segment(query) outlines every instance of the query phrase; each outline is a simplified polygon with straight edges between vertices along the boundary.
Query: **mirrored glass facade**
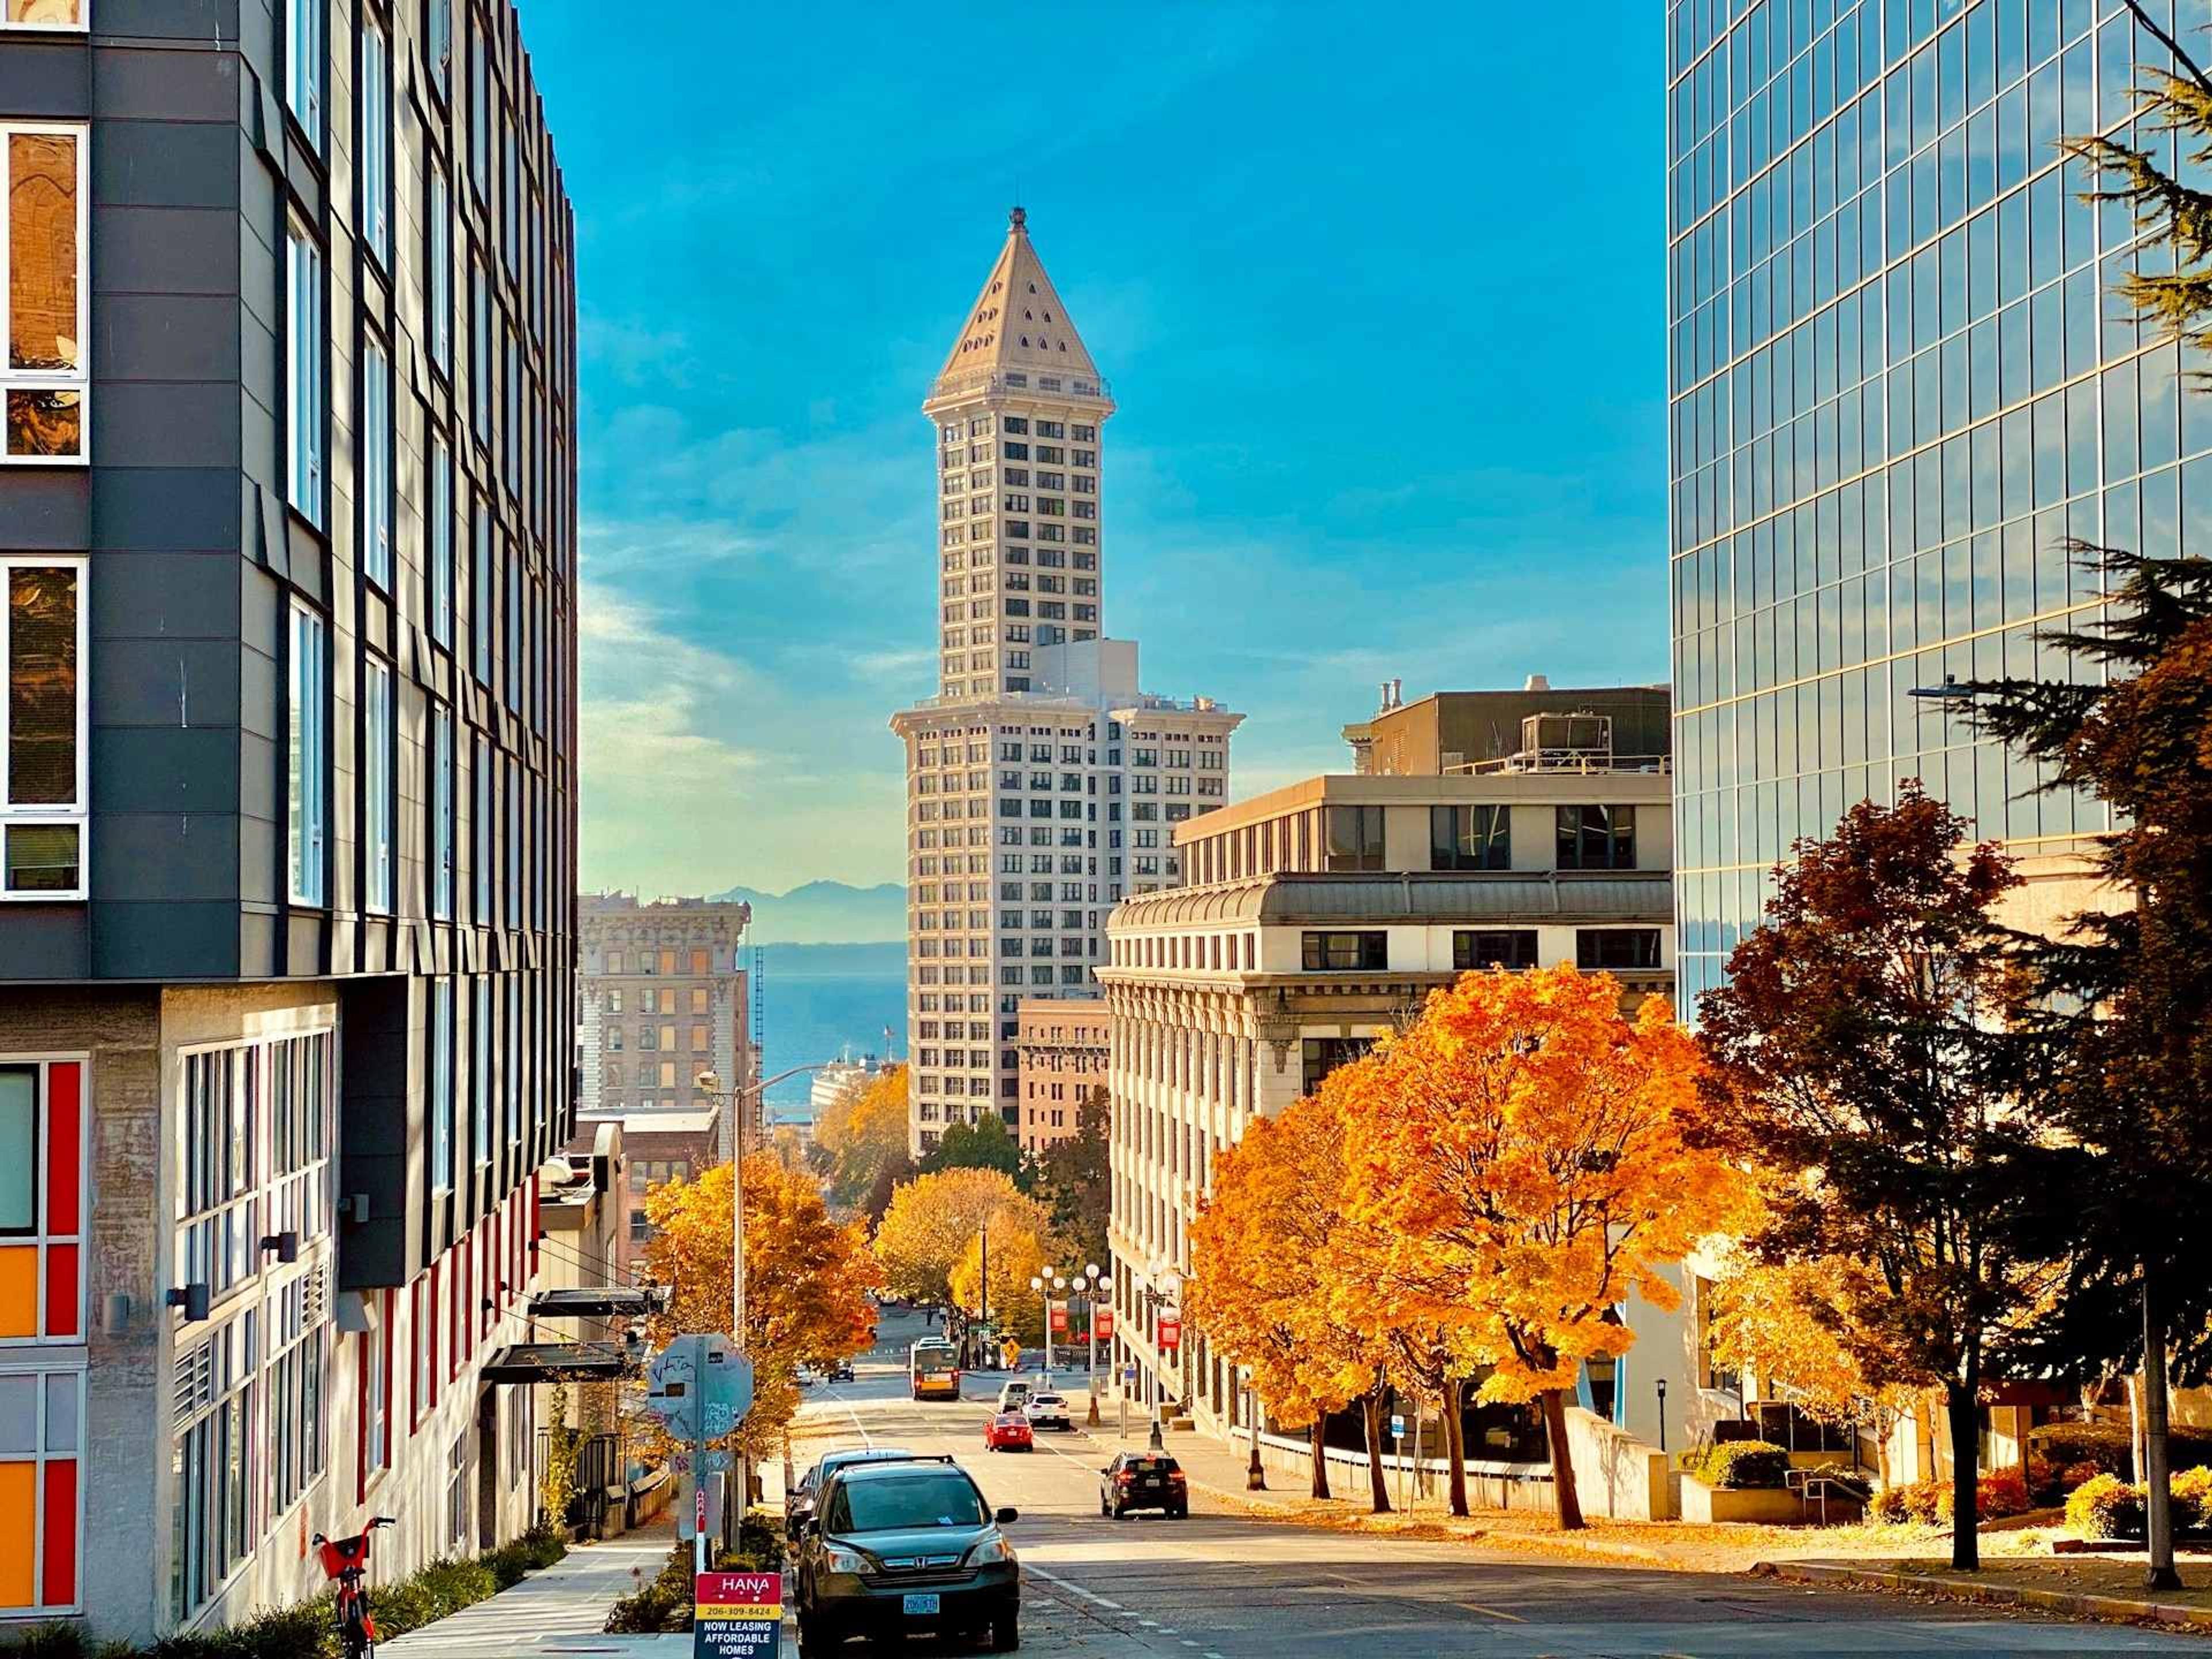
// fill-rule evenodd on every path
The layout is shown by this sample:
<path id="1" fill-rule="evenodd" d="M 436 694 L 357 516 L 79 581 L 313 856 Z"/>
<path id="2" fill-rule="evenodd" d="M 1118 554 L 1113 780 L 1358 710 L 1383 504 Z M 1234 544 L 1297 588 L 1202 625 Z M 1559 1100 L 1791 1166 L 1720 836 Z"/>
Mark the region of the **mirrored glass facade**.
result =
<path id="1" fill-rule="evenodd" d="M 1958 712 L 1907 694 L 1944 679 L 2070 671 L 2035 635 L 2084 612 L 2095 583 L 2063 551 L 2069 535 L 2161 554 L 2212 546 L 2212 398 L 2184 389 L 2204 362 L 2136 325 L 2111 288 L 2135 256 L 2125 210 L 2083 202 L 2084 170 L 2060 155 L 2060 135 L 2127 128 L 2132 86 L 2171 58 L 2116 0 L 1683 0 L 1668 7 L 1669 408 L 1680 981 L 1686 1001 L 1717 980 L 1727 953 L 1757 918 L 1768 870 L 1797 836 L 1822 835 L 1860 798 L 1893 799 L 1898 779 L 1915 776 L 2019 851 L 2055 850 L 2105 823 L 2096 802 L 2034 793 L 2035 769 L 1971 736 Z M 2154 0 L 2148 10 L 2182 42 L 2207 40 L 2208 0 Z M 2171 137 L 2146 131 L 2136 140 L 2173 154 Z"/>

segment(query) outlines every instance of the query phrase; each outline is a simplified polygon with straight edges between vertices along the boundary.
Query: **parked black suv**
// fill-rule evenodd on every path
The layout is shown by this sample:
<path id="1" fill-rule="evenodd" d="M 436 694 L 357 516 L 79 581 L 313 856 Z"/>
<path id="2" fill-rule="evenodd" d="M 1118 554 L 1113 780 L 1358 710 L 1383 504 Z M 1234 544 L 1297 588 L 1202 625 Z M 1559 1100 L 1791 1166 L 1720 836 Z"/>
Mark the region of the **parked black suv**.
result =
<path id="1" fill-rule="evenodd" d="M 884 1447 L 848 1448 L 826 1452 L 785 1498 L 787 1535 L 796 1541 L 813 1512 L 819 1494 L 829 1477 L 839 1468 L 854 1463 L 911 1460 L 917 1455 L 902 1449 Z"/>
<path id="2" fill-rule="evenodd" d="M 1018 1519 L 1014 1509 L 991 1510 L 971 1476 L 951 1459 L 849 1464 L 828 1475 L 793 1554 L 801 1654 L 822 1654 L 854 1636 L 893 1637 L 926 1627 L 947 1636 L 985 1636 L 993 1652 L 1018 1648 L 1019 1574 L 1016 1553 L 1000 1528 Z"/>
<path id="3" fill-rule="evenodd" d="M 1118 1520 L 1132 1510 L 1160 1509 L 1170 1518 L 1187 1518 L 1188 1512 L 1188 1480 L 1173 1456 L 1161 1452 L 1136 1451 L 1119 1453 L 1102 1471 L 1100 1512 Z"/>

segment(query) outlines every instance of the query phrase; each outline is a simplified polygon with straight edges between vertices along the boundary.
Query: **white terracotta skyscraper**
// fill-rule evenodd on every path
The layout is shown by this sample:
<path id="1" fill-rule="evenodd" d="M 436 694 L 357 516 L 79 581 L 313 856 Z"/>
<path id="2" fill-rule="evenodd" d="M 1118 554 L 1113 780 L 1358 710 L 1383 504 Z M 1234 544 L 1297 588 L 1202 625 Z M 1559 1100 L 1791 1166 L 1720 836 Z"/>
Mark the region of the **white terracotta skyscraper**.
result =
<path id="1" fill-rule="evenodd" d="M 1000 251 L 922 408 L 937 424 L 939 441 L 941 694 L 966 696 L 1031 690 L 1035 648 L 1100 637 L 1100 469 L 1102 430 L 1115 405 L 1028 237 L 1024 210 L 1015 208 Z"/>
<path id="2" fill-rule="evenodd" d="M 906 750 L 911 1146 L 925 1152 L 949 1125 L 1018 1110 L 1017 1004 L 1025 997 L 1097 997 L 1107 913 L 1120 898 L 1177 882 L 1171 826 L 1226 800 L 1228 738 L 1243 718 L 1200 696 L 1180 702 L 1139 690 L 1137 644 L 1102 633 L 1102 433 L 1115 404 L 1030 240 L 1024 212 L 1016 208 L 1001 248 L 922 406 L 935 427 L 938 469 L 939 695 L 892 717 Z"/>

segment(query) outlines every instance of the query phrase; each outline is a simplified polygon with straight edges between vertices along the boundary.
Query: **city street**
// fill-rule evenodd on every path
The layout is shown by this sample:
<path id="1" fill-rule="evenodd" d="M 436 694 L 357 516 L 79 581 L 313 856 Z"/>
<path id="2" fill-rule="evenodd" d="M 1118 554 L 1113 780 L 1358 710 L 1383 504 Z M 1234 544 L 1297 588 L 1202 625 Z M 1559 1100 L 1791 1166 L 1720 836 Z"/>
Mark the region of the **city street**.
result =
<path id="1" fill-rule="evenodd" d="M 1200 1493 L 1188 1522 L 1146 1514 L 1115 1522 L 1098 1515 L 1097 1471 L 1117 1446 L 1112 1419 L 1094 1434 L 1039 1435 L 1033 1454 L 983 1452 L 980 1431 L 1001 1376 L 971 1375 L 962 1402 L 913 1402 L 890 1343 L 902 1322 L 885 1321 L 886 1346 L 860 1362 L 855 1382 L 813 1389 L 800 1417 L 799 1468 L 831 1445 L 865 1443 L 958 1455 L 993 1503 L 1022 1512 L 1011 1531 L 1024 1565 L 1024 1649 L 1046 1654 L 1218 1656 L 1393 1655 L 1720 1656 L 2180 1653 L 2204 1651 L 2201 1639 L 2110 1626 L 2068 1624 L 1873 1594 L 1820 1591 L 1736 1576 L 1705 1576 L 1487 1553 L 1464 1546 L 1378 1540 L 1224 1514 Z M 1079 1424 L 1082 1403 L 1079 1369 L 1063 1379 Z"/>

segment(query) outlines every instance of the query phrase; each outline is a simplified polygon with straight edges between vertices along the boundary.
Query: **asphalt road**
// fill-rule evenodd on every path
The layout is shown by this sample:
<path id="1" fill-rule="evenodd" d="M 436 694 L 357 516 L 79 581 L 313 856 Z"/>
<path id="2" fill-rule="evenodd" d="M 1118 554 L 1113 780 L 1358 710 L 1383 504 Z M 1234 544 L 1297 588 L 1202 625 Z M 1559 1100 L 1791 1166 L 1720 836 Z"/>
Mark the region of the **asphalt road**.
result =
<path id="1" fill-rule="evenodd" d="M 814 1388 L 801 1414 L 800 1466 L 832 1444 L 867 1443 L 958 1455 L 992 1502 L 1022 1512 L 1011 1530 L 1024 1568 L 1024 1650 L 1043 1654 L 1176 1656 L 1176 1659 L 1298 1659 L 1299 1656 L 1632 1656 L 1662 1659 L 1749 1659 L 1752 1656 L 2212 1653 L 2202 1638 L 2110 1626 L 2064 1623 L 1868 1593 L 1819 1590 L 1734 1576 L 1693 1575 L 1489 1554 L 1465 1546 L 1376 1540 L 1212 1512 L 1201 1493 L 1188 1520 L 1172 1522 L 1149 1514 L 1115 1522 L 1098 1515 L 1098 1469 L 1112 1451 L 1083 1432 L 1041 1436 L 1033 1454 L 985 1453 L 981 1427 L 1000 1378 L 972 1376 L 963 1402 L 912 1402 L 890 1346 L 907 1331 L 887 1320 L 884 1349 L 860 1364 L 855 1382 Z"/>

